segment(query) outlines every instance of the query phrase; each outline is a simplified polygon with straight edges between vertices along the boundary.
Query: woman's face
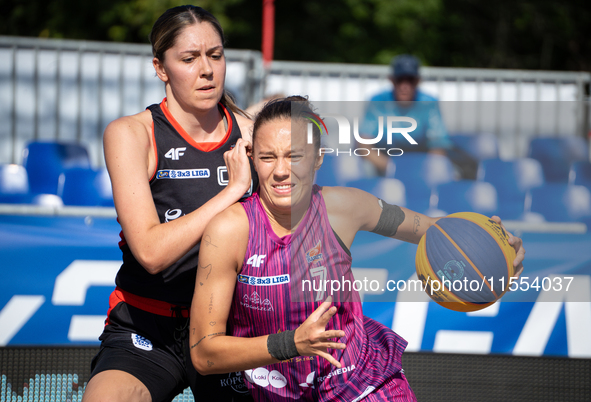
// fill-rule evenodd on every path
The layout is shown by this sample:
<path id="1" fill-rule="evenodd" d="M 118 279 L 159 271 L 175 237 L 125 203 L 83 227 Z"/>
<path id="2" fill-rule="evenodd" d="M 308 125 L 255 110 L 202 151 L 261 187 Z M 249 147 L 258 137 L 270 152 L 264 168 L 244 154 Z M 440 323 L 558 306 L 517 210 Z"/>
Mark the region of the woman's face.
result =
<path id="1" fill-rule="evenodd" d="M 185 109 L 209 110 L 215 107 L 221 98 L 224 90 L 226 67 L 223 44 L 219 35 L 212 25 L 206 21 L 185 27 L 177 37 L 174 46 L 164 52 L 164 62 L 154 58 L 154 64 L 159 78 L 167 84 L 167 96 L 171 96 Z"/>
<path id="2" fill-rule="evenodd" d="M 279 118 L 265 123 L 258 128 L 254 146 L 254 165 L 259 177 L 261 200 L 269 211 L 280 213 L 291 213 L 292 208 L 298 209 L 307 208 L 310 198 L 315 172 L 320 166 L 323 158 L 318 157 L 313 144 L 307 144 L 306 123 L 297 121 L 292 125 L 291 119 Z"/>

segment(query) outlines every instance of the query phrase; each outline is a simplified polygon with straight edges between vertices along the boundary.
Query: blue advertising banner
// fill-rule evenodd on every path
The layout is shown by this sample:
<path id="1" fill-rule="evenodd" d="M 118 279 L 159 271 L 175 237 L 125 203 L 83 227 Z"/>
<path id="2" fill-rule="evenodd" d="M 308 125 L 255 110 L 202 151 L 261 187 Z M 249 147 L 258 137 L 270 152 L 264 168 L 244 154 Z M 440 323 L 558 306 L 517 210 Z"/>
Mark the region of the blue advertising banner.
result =
<path id="1" fill-rule="evenodd" d="M 108 298 L 114 287 L 114 277 L 121 263 L 121 253 L 118 246 L 120 227 L 115 218 L 53 217 L 15 216 L 1 215 L 0 220 L 0 270 L 2 278 L 0 285 L 0 346 L 11 345 L 52 345 L 97 344 L 108 308 Z"/>
<path id="2" fill-rule="evenodd" d="M 412 280 L 417 280 L 414 263 L 417 246 L 369 233 L 359 233 L 352 248 L 354 274 L 362 294 L 365 314 L 392 328 L 410 342 L 407 351 L 429 351 L 447 353 L 505 354 L 591 358 L 591 234 L 521 233 L 527 252 L 523 276 L 498 303 L 477 312 L 467 313 L 448 310 L 431 301 L 425 292 L 411 291 Z M 108 297 L 114 287 L 114 279 L 121 262 L 121 253 L 118 247 L 120 227 L 115 218 L 55 217 L 0 215 L 0 345 L 97 345 L 108 307 Z"/>

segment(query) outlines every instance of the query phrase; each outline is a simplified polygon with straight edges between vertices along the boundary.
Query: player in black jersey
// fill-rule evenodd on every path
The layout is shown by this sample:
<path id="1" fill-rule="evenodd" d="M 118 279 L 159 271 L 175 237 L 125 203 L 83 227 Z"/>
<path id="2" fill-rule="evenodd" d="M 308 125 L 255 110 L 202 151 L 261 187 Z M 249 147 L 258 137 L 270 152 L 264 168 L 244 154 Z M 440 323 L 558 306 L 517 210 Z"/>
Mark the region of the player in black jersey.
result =
<path id="1" fill-rule="evenodd" d="M 117 287 L 110 298 L 108 315 L 99 352 L 92 362 L 92 376 L 86 388 L 83 401 L 169 401 L 190 385 L 196 400 L 249 400 L 250 396 L 238 373 L 202 377 L 194 370 L 189 353 L 188 319 L 197 269 L 211 269 L 198 266 L 199 246 L 209 244 L 202 236 L 205 227 L 214 216 L 254 190 L 257 180 L 248 154 L 252 123 L 233 103 L 224 91 L 225 69 L 223 30 L 215 17 L 199 7 L 183 6 L 169 9 L 156 22 L 150 35 L 156 73 L 165 85 L 166 97 L 161 104 L 153 105 L 143 112 L 115 120 L 105 129 L 104 140 L 105 159 L 112 183 L 115 206 L 122 229 L 120 246 L 123 253 L 123 263 L 116 277 Z"/>

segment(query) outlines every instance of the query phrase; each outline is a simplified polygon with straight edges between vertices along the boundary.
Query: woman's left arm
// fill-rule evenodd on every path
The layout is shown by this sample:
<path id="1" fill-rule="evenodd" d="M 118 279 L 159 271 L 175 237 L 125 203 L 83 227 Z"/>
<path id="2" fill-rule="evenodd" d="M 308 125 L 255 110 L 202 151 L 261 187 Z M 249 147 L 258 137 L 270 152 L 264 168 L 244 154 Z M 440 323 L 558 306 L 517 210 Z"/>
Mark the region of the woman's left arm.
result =
<path id="1" fill-rule="evenodd" d="M 439 218 L 432 218 L 403 207 L 388 205 L 371 194 L 358 189 L 345 187 L 323 187 L 322 191 L 329 217 L 330 224 L 346 245 L 350 247 L 357 231 L 368 231 L 377 233 L 382 235 L 417 244 L 422 236 Z M 382 229 L 378 230 L 378 223 Z"/>
<path id="2" fill-rule="evenodd" d="M 374 232 L 381 235 L 412 243 L 418 244 L 421 238 L 431 226 L 435 224 L 441 217 L 433 218 L 406 208 L 387 204 L 373 195 L 359 189 L 340 187 L 323 187 L 323 193 L 329 214 L 330 224 L 349 248 L 358 230 Z M 509 242 L 517 252 L 513 263 L 517 278 L 523 269 L 522 263 L 525 253 L 522 240 L 508 232 L 510 238 Z M 497 215 L 491 218 L 501 225 L 501 220 Z"/>

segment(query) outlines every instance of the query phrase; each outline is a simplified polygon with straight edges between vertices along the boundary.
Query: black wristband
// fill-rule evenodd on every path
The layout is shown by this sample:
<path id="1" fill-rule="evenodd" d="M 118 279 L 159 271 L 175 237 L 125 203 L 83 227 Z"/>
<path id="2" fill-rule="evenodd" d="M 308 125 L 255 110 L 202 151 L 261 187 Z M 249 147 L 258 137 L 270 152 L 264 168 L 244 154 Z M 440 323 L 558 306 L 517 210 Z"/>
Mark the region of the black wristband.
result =
<path id="1" fill-rule="evenodd" d="M 288 330 L 283 332 L 275 334 L 268 335 L 267 345 L 268 351 L 271 356 L 281 361 L 290 359 L 297 356 L 300 356 L 297 350 L 295 343 L 295 330 Z"/>
<path id="2" fill-rule="evenodd" d="M 389 237 L 393 237 L 396 233 L 399 226 L 405 219 L 405 214 L 400 207 L 393 205 L 388 204 L 379 198 L 378 202 L 382 210 L 378 223 L 372 231 L 374 233 Z"/>

